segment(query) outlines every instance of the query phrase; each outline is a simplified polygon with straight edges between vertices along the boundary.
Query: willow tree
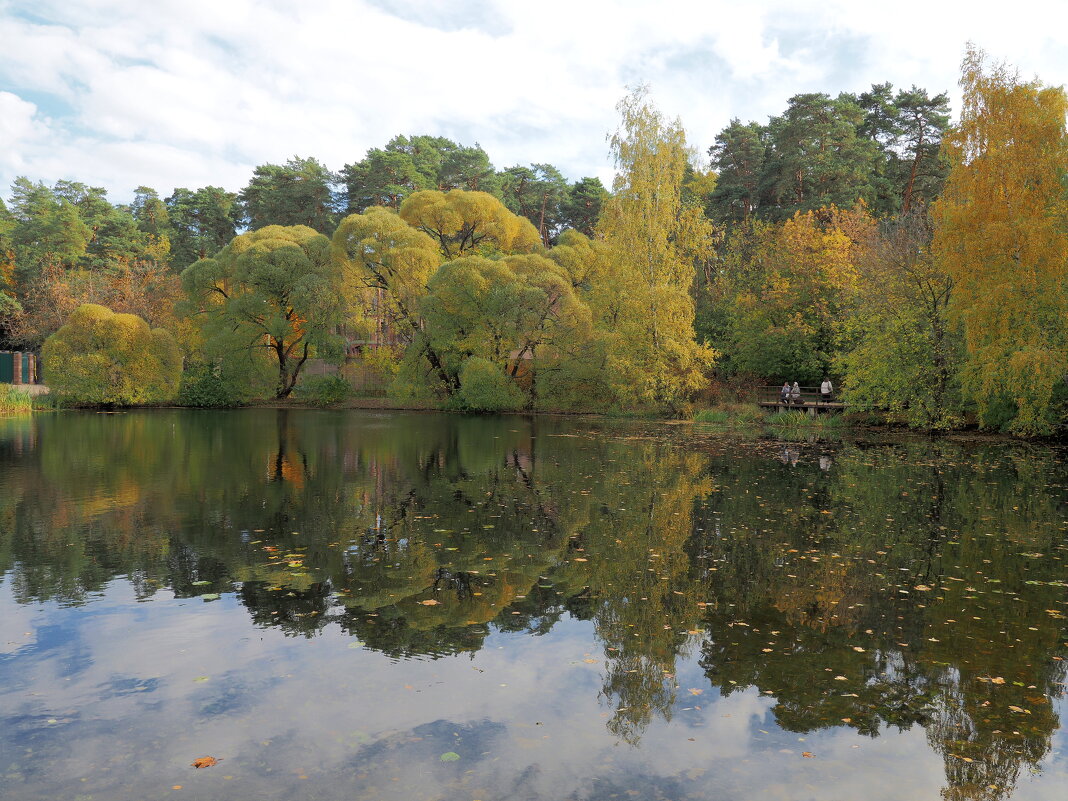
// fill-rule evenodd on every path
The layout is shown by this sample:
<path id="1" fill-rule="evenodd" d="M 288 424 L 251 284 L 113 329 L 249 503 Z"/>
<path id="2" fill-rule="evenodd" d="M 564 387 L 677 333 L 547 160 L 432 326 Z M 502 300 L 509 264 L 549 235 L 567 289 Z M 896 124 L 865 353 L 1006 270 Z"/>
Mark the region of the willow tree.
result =
<path id="1" fill-rule="evenodd" d="M 213 258 L 200 259 L 182 272 L 182 282 L 193 307 L 200 313 L 209 350 L 219 355 L 252 354 L 265 351 L 277 362 L 276 398 L 289 397 L 309 356 L 337 354 L 343 344 L 335 332 L 346 316 L 340 269 L 330 253 L 330 240 L 307 226 L 269 226 L 237 236 Z"/>
<path id="2" fill-rule="evenodd" d="M 541 236 L 530 221 L 509 211 L 499 199 L 485 192 L 455 189 L 445 193 L 433 190 L 415 192 L 402 203 L 399 211 L 402 220 L 436 240 L 445 260 L 467 255 L 495 255 L 499 253 L 529 253 L 541 248 Z"/>
<path id="3" fill-rule="evenodd" d="M 609 141 L 617 172 L 612 195 L 604 207 L 597 231 L 608 246 L 610 266 L 606 278 L 591 289 L 590 302 L 609 341 L 608 377 L 621 402 L 674 407 L 704 384 L 706 368 L 712 363 L 715 353 L 695 340 L 694 304 L 689 291 L 694 279 L 694 256 L 712 240 L 712 231 L 698 208 L 684 205 L 681 192 L 689 154 L 680 120 L 667 121 L 648 100 L 646 89 L 640 86 L 620 102 L 621 126 Z"/>
<path id="4" fill-rule="evenodd" d="M 963 326 L 967 358 L 963 386 L 965 397 L 975 402 L 985 424 L 1004 426 L 1017 433 L 1041 433 L 1053 427 L 1051 404 L 1055 389 L 1068 372 L 1068 203 L 1063 182 L 1068 150 L 1065 122 L 1068 101 L 1062 88 L 1044 87 L 1039 81 L 1021 82 L 1016 73 L 1002 64 L 986 69 L 984 52 L 969 45 L 962 68 L 963 105 L 959 125 L 945 138 L 945 150 L 952 164 L 944 193 L 935 208 L 934 251 L 954 281 L 953 313 Z"/>
<path id="5" fill-rule="evenodd" d="M 362 214 L 352 214 L 343 219 L 333 237 L 332 250 L 336 261 L 342 266 L 350 292 L 373 294 L 368 313 L 389 326 L 400 331 L 409 344 L 409 352 L 425 356 L 443 391 L 450 395 L 458 389 L 456 378 L 446 370 L 444 362 L 424 332 L 419 304 L 427 293 L 427 283 L 439 266 L 441 261 L 437 242 L 407 223 L 391 210 L 380 207 L 370 207 Z"/>

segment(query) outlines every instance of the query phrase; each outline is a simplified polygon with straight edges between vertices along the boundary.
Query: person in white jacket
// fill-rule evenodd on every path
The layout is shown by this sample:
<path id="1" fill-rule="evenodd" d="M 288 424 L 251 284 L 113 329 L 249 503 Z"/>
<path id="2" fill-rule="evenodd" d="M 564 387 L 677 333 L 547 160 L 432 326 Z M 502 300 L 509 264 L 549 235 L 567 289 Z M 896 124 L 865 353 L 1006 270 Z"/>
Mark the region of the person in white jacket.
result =
<path id="1" fill-rule="evenodd" d="M 830 403 L 833 392 L 833 385 L 829 378 L 825 377 L 820 388 L 821 398 L 823 403 Z"/>

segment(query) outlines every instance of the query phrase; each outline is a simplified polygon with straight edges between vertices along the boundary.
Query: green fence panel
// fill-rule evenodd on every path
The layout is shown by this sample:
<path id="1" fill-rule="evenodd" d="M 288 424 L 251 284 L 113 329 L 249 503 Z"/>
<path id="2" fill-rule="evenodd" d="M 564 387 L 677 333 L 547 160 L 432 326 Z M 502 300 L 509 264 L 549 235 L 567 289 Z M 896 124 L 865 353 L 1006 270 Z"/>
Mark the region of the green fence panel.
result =
<path id="1" fill-rule="evenodd" d="M 11 352 L 0 352 L 0 383 L 12 383 L 14 379 L 14 354 Z"/>

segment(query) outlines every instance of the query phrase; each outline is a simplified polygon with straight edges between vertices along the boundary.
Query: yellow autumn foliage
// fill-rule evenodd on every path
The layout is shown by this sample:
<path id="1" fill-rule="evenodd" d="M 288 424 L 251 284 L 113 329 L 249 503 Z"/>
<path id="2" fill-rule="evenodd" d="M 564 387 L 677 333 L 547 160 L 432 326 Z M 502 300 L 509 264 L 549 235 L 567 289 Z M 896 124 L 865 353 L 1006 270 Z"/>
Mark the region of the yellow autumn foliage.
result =
<path id="1" fill-rule="evenodd" d="M 107 405 L 126 405 L 164 402 L 176 397 L 182 369 L 181 353 L 172 335 L 162 329 L 151 329 L 143 319 L 131 314 L 117 314 L 101 305 L 85 304 L 76 309 L 66 324 L 45 341 L 42 354 L 47 383 L 55 394 L 80 404 Z"/>
<path id="2" fill-rule="evenodd" d="M 1023 82 L 1003 64 L 987 69 L 982 51 L 968 47 L 961 82 L 964 102 L 960 122 L 943 143 L 952 166 L 944 193 L 934 207 L 935 231 L 933 251 L 954 282 L 953 313 L 963 327 L 967 356 L 963 388 L 987 424 L 1006 427 L 1020 434 L 1043 433 L 1051 428 L 1049 413 L 1054 387 L 1068 371 L 1068 199 L 1062 181 L 1068 158 L 1068 137 L 1065 126 L 1068 100 L 1062 87 L 1045 87 L 1039 81 Z"/>

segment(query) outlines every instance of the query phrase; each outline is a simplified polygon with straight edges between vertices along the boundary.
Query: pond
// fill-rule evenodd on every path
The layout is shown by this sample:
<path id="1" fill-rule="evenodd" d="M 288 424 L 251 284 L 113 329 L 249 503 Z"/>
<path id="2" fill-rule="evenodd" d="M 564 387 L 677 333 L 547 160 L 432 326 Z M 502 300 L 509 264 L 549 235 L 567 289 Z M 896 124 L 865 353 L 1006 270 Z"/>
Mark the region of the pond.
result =
<path id="1" fill-rule="evenodd" d="M 0 421 L 0 793 L 10 799 L 397 799 L 546 799 L 1063 799 L 1068 780 L 1065 686 L 1068 672 L 1068 463 L 1064 451 L 1030 445 L 904 440 L 785 443 L 721 435 L 702 427 L 599 420 L 311 410 L 159 411 L 120 414 L 66 413 Z"/>

